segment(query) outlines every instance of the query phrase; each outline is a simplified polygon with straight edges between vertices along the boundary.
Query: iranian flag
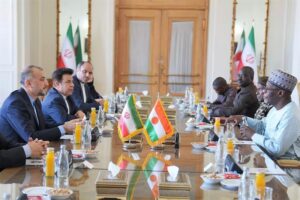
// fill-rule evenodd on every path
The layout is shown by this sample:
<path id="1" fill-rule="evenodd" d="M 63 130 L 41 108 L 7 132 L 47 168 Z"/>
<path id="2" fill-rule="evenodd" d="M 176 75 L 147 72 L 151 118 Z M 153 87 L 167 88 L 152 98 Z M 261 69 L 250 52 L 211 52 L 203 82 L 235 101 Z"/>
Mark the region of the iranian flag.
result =
<path id="1" fill-rule="evenodd" d="M 162 143 L 163 142 L 168 138 L 170 138 L 174 133 L 173 128 L 165 112 L 160 99 L 158 99 L 155 104 L 144 126 L 144 133 L 147 141 L 150 146 L 155 146 Z"/>
<path id="2" fill-rule="evenodd" d="M 118 124 L 118 132 L 119 136 L 122 141 L 125 141 L 142 132 L 143 128 L 143 125 L 141 119 L 137 110 L 135 106 L 135 98 L 131 95 L 128 100 L 123 110 L 120 118 Z"/>
<path id="3" fill-rule="evenodd" d="M 234 65 L 235 67 L 233 75 L 234 73 L 234 80 L 237 80 L 237 75 L 241 69 L 243 65 L 241 58 L 243 50 L 245 46 L 245 32 L 244 29 L 241 35 L 239 42 L 238 40 L 238 45 L 237 45 L 234 57 Z"/>
<path id="4" fill-rule="evenodd" d="M 243 50 L 242 57 L 241 55 L 242 61 L 242 67 L 244 66 L 248 66 L 252 68 L 253 68 L 254 72 L 254 76 L 256 80 L 257 78 L 257 64 L 256 57 L 255 46 L 255 42 L 254 27 L 252 26 L 251 30 L 248 37 L 247 41 Z"/>
<path id="5" fill-rule="evenodd" d="M 76 65 L 78 65 L 81 61 L 82 63 L 82 55 L 81 40 L 79 26 L 78 24 L 76 31 L 74 35 L 74 48 L 76 59 Z"/>
<path id="6" fill-rule="evenodd" d="M 57 62 L 57 68 L 61 68 L 65 67 L 70 68 L 74 70 L 76 69 L 76 65 L 74 48 L 73 43 L 73 37 L 72 26 L 70 22 L 69 24 L 66 36 L 63 42 L 61 52 Z"/>
<path id="7" fill-rule="evenodd" d="M 147 158 L 144 165 L 143 163 L 143 167 L 145 178 L 146 176 L 147 183 L 155 199 L 158 198 L 159 194 L 159 181 L 160 173 L 164 171 L 165 171 L 165 163 L 158 159 L 154 156 L 147 157 Z"/>

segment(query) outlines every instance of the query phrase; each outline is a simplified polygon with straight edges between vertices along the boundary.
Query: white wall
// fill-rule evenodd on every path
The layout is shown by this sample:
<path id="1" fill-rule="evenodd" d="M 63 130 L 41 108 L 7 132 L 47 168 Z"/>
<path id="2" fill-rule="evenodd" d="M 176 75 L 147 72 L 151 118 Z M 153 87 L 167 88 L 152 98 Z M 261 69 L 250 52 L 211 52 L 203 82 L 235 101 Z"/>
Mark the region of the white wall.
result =
<path id="1" fill-rule="evenodd" d="M 116 91 L 113 91 L 114 64 L 114 38 L 115 16 L 114 12 L 115 0 L 102 0 L 100 1 L 93 1 L 92 8 L 92 33 L 91 60 L 94 66 L 94 73 L 96 78 L 95 83 L 96 88 L 103 94 L 106 95 Z"/>
<path id="2" fill-rule="evenodd" d="M 0 1 L 0 6 L 1 10 L 0 15 L 0 78 L 1 82 L 0 87 L 0 106 L 3 101 L 9 93 L 17 87 L 17 64 L 18 66 L 17 57 L 17 43 L 18 39 L 17 32 L 18 32 L 17 25 L 17 11 L 16 0 L 7 0 L 3 1 Z"/>
<path id="3" fill-rule="evenodd" d="M 232 12 L 232 5 L 231 1 L 215 0 L 210 0 L 209 9 L 209 16 L 208 39 L 207 75 L 206 80 L 206 98 L 213 99 L 217 96 L 216 95 L 212 88 L 212 83 L 215 78 L 219 76 L 223 77 L 229 81 L 230 77 L 230 66 L 231 40 Z"/>

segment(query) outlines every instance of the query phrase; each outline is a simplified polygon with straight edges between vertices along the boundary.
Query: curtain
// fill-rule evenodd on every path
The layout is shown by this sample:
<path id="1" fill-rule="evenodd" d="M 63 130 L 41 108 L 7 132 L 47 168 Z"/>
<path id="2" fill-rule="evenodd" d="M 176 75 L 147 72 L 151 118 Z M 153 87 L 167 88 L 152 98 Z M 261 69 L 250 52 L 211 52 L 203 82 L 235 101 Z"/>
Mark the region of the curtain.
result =
<path id="1" fill-rule="evenodd" d="M 173 74 L 192 75 L 192 62 L 193 40 L 193 26 L 194 26 L 193 22 L 173 22 L 172 25 L 171 42 L 170 46 L 169 67 L 169 74 Z M 191 77 L 185 76 L 187 77 L 181 76 L 169 76 L 168 81 L 170 83 L 191 83 L 192 80 Z M 190 87 L 193 85 L 175 85 L 169 84 L 169 91 L 173 93 L 184 93 L 186 87 Z"/>
<path id="2" fill-rule="evenodd" d="M 129 26 L 129 74 L 148 74 L 149 69 L 150 41 L 151 22 L 149 21 L 135 20 L 131 20 Z M 148 85 L 144 84 L 129 84 L 129 92 L 140 92 L 144 90 L 148 90 Z M 141 76 L 129 75 L 129 82 L 141 82 L 145 83 L 149 82 L 148 76 Z"/>

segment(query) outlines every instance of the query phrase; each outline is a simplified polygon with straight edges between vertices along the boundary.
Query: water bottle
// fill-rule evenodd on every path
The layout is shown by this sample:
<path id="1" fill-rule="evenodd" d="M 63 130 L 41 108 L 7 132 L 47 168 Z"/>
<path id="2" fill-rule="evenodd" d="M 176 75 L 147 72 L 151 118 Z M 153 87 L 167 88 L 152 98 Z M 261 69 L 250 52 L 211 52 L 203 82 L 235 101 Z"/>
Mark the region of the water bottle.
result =
<path id="1" fill-rule="evenodd" d="M 100 129 L 101 125 L 102 127 L 105 121 L 105 114 L 101 106 L 99 106 L 99 109 L 97 115 L 97 125 Z"/>
<path id="2" fill-rule="evenodd" d="M 115 97 L 116 96 L 112 95 L 111 96 L 109 99 L 109 109 L 108 113 L 113 114 L 115 113 L 116 107 L 115 109 L 116 104 L 115 101 Z"/>
<path id="3" fill-rule="evenodd" d="M 82 136 L 82 142 L 85 150 L 86 149 L 90 149 L 91 147 L 91 129 L 90 125 L 89 120 L 86 119 L 85 121 L 84 130 Z"/>
<path id="4" fill-rule="evenodd" d="M 184 102 L 188 102 L 189 100 L 189 89 L 190 88 L 186 87 L 184 100 L 186 101 Z"/>
<path id="5" fill-rule="evenodd" d="M 124 91 L 125 100 L 126 102 L 129 95 L 128 89 L 126 85 Z"/>
<path id="6" fill-rule="evenodd" d="M 222 133 L 221 135 L 220 133 L 219 138 L 217 145 L 215 156 L 215 171 L 216 173 L 220 173 L 223 174 L 224 172 L 225 165 L 224 154 L 224 138 Z"/>
<path id="7" fill-rule="evenodd" d="M 241 179 L 241 181 L 238 192 L 238 199 L 241 200 L 247 200 L 251 197 L 250 184 L 249 171 L 248 167 L 244 166 L 243 169 L 243 173 Z"/>
<path id="8" fill-rule="evenodd" d="M 60 151 L 58 161 L 58 177 L 64 178 L 68 177 L 69 171 L 69 167 L 68 152 L 66 151 L 66 147 L 65 145 L 61 145 L 60 147 Z"/>
<path id="9" fill-rule="evenodd" d="M 196 116 L 196 122 L 197 124 L 201 122 L 203 119 L 203 117 L 201 111 L 201 105 L 199 104 L 197 105 Z"/>
<path id="10" fill-rule="evenodd" d="M 193 92 L 190 92 L 189 100 L 189 104 L 190 112 L 193 112 L 195 107 L 195 97 Z"/>

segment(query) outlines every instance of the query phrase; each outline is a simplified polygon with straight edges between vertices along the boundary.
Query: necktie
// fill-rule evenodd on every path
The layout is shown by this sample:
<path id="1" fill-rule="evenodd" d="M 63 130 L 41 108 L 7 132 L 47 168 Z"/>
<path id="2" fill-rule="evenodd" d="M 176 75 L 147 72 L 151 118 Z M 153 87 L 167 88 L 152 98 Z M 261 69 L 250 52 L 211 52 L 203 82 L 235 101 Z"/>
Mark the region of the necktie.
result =
<path id="1" fill-rule="evenodd" d="M 65 102 L 67 109 L 67 113 L 70 114 L 70 109 L 69 104 L 67 98 L 68 97 L 64 97 Z"/>
<path id="2" fill-rule="evenodd" d="M 83 97 L 83 102 L 86 103 L 87 99 L 85 87 L 85 84 L 84 83 L 80 83 L 81 85 Z"/>
<path id="3" fill-rule="evenodd" d="M 44 129 L 45 127 L 45 123 L 43 114 L 41 108 L 41 103 L 39 99 L 38 99 L 34 102 L 35 112 L 37 117 L 37 121 L 38 123 L 39 129 Z"/>
<path id="4" fill-rule="evenodd" d="M 39 127 L 39 119 L 37 111 L 37 100 L 33 102 L 33 108 L 35 113 L 35 117 L 38 125 Z"/>

